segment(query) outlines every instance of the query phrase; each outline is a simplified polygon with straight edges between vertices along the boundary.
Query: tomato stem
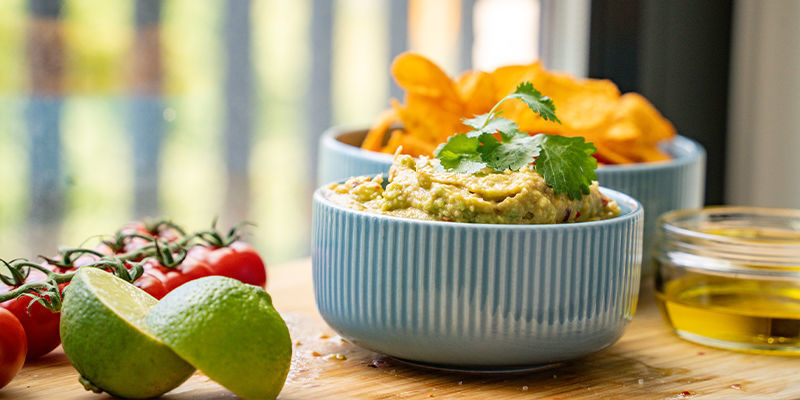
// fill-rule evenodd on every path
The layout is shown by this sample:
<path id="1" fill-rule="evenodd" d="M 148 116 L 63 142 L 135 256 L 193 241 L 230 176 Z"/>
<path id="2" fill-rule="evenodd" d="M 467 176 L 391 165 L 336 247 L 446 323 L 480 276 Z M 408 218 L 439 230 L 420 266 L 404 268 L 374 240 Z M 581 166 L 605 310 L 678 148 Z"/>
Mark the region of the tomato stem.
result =
<path id="1" fill-rule="evenodd" d="M 243 222 L 233 226 L 225 236 L 217 230 L 215 217 L 210 230 L 186 234 L 183 229 L 169 220 L 146 221 L 144 230 L 132 231 L 125 228 L 119 231 L 111 238 L 100 242 L 106 246 L 111 255 L 104 253 L 105 249 L 69 248 L 60 249 L 57 257 L 38 256 L 46 262 L 40 265 L 21 258 L 8 261 L 0 258 L 0 267 L 4 266 L 8 273 L 0 272 L 0 282 L 10 288 L 6 293 L 0 293 L 0 303 L 23 296 L 28 296 L 37 302 L 54 311 L 59 311 L 61 303 L 61 292 L 59 285 L 70 282 L 79 268 L 99 268 L 110 272 L 124 280 L 133 283 L 144 274 L 143 260 L 150 257 L 156 258 L 161 265 L 167 268 L 177 268 L 184 262 L 190 249 L 195 246 L 226 247 L 240 239 L 242 227 L 251 223 Z M 26 282 L 32 270 L 40 271 L 46 276 L 42 279 L 34 282 Z M 91 263 L 78 267 L 74 265 L 81 257 L 89 254 L 93 258 Z M 132 239 L 143 239 L 146 244 L 134 243 L 138 248 L 125 252 L 128 245 L 132 244 Z M 161 234 L 171 231 L 177 234 L 167 240 Z"/>
<path id="2" fill-rule="evenodd" d="M 28 271 L 30 270 L 17 269 L 12 267 L 10 263 L 12 263 L 16 262 L 21 259 L 15 259 L 10 262 L 0 259 L 0 261 L 8 270 L 11 275 L 10 277 L 0 273 L 0 280 L 4 284 L 8 286 L 17 286 L 22 283 L 27 279 Z"/>
<path id="3" fill-rule="evenodd" d="M 221 233 L 219 231 L 216 226 L 217 218 L 213 219 L 211 229 L 207 231 L 198 232 L 196 235 L 210 246 L 217 248 L 228 247 L 233 243 L 241 239 L 241 232 L 245 226 L 255 226 L 253 222 L 245 221 L 241 222 L 233 226 L 225 236 Z"/>
<path id="4" fill-rule="evenodd" d="M 18 259 L 10 262 L 0 259 L 3 264 L 11 271 L 12 275 L 27 276 L 31 269 L 39 270 L 45 274 L 46 278 L 40 281 L 30 282 L 19 284 L 25 280 L 15 282 L 13 289 L 0 295 L 0 303 L 26 295 L 31 297 L 56 313 L 60 308 L 60 295 L 59 284 L 70 282 L 78 270 L 65 273 L 57 273 L 41 265 L 22 259 Z M 144 271 L 143 266 L 139 263 L 125 262 L 116 258 L 104 258 L 97 262 L 86 265 L 80 268 L 98 268 L 109 270 L 120 278 L 132 283 L 142 275 Z"/>
<path id="5" fill-rule="evenodd" d="M 155 256 L 161 265 L 167 268 L 175 268 L 184 261 L 188 253 L 183 246 L 178 246 L 174 247 L 175 251 L 173 254 L 173 247 L 170 247 L 169 243 L 165 241 L 161 245 L 158 240 L 154 241 L 156 251 Z M 177 259 L 175 256 L 177 254 Z"/>
<path id="6" fill-rule="evenodd" d="M 95 250 L 82 248 L 64 248 L 59 250 L 60 256 L 60 260 L 54 258 L 50 258 L 42 255 L 38 255 L 49 264 L 62 269 L 71 269 L 75 267 L 74 262 L 83 254 L 91 254 L 101 258 L 106 255 Z M 72 257 L 77 254 L 79 257 Z"/>

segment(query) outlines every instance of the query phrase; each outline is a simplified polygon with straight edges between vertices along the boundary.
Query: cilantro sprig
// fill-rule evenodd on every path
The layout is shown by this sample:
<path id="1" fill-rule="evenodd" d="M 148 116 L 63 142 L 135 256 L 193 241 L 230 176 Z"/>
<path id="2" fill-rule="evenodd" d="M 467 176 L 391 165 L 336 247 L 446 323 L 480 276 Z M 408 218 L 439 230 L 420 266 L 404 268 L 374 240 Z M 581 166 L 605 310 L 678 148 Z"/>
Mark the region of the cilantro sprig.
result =
<path id="1" fill-rule="evenodd" d="M 488 167 L 498 171 L 509 170 L 516 171 L 535 161 L 534 169 L 544 177 L 546 184 L 559 194 L 566 194 L 572 199 L 579 199 L 585 194 L 589 194 L 589 186 L 597 177 L 595 171 L 598 162 L 592 156 L 596 151 L 596 147 L 591 143 L 586 143 L 583 137 L 568 137 L 556 135 L 538 134 L 532 136 L 519 130 L 518 125 L 513 121 L 499 116 L 503 111 L 496 111 L 502 103 L 511 99 L 519 99 L 544 119 L 561 123 L 555 113 L 555 107 L 552 100 L 535 89 L 530 82 L 523 82 L 516 88 L 515 92 L 503 98 L 487 113 L 463 120 L 463 123 L 474 129 L 466 133 L 453 135 L 436 149 L 435 155 L 445 169 L 461 173 L 471 174 Z"/>

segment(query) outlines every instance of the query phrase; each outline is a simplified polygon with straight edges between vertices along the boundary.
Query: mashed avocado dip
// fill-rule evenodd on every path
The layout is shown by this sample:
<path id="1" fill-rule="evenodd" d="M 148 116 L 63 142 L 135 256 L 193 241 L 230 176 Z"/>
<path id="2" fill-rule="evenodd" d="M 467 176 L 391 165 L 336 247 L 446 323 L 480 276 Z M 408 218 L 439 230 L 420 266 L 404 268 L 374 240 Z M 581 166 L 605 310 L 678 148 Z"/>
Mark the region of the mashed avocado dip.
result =
<path id="1" fill-rule="evenodd" d="M 547 186 L 543 177 L 528 167 L 514 172 L 510 171 L 498 172 L 488 168 L 475 174 L 464 174 L 445 171 L 434 165 L 434 161 L 424 158 L 415 159 L 407 155 L 397 155 L 390 170 L 388 182 L 385 186 L 381 175 L 374 177 L 365 176 L 352 178 L 341 184 L 330 184 L 328 196 L 334 202 L 354 209 L 405 218 L 461 222 L 503 224 L 546 224 L 589 221 L 612 218 L 619 215 L 620 210 L 616 202 L 599 193 L 597 181 L 590 186 L 590 193 L 577 200 L 570 200 L 566 194 L 556 194 Z"/>

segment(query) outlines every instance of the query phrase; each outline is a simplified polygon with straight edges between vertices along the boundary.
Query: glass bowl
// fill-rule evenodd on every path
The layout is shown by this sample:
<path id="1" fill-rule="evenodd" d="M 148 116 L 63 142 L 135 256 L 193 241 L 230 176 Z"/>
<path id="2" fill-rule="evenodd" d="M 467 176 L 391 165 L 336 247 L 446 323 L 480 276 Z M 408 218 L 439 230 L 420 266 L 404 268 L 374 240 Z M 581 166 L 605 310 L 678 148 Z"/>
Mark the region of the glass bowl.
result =
<path id="1" fill-rule="evenodd" d="M 654 255 L 656 280 L 655 285 L 657 301 L 666 321 L 679 337 L 705 345 L 736 350 L 789 355 L 800 355 L 800 210 L 792 210 L 746 207 L 710 207 L 705 209 L 675 211 L 663 215 L 659 222 L 658 240 Z"/>

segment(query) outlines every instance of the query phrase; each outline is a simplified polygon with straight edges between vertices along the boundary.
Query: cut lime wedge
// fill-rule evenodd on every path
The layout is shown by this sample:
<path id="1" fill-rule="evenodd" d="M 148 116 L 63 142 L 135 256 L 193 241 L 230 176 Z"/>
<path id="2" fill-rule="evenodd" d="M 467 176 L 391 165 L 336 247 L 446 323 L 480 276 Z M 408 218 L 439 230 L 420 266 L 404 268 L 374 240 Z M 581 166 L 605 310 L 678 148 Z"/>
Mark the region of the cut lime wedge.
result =
<path id="1" fill-rule="evenodd" d="M 280 392 L 288 375 L 292 353 L 291 339 L 286 324 L 272 305 L 270 296 L 260 287 L 245 284 L 233 279 L 217 276 L 210 276 L 188 282 L 166 295 L 147 315 L 146 323 L 155 335 L 165 342 L 178 354 L 210 378 L 244 399 L 274 399 Z"/>
<path id="2" fill-rule="evenodd" d="M 107 272 L 92 268 L 83 268 L 78 271 L 65 291 L 61 317 L 60 329 L 64 352 L 82 377 L 81 382 L 90 390 L 102 389 L 112 395 L 128 398 L 145 398 L 156 397 L 175 388 L 191 376 L 195 368 L 184 361 L 167 346 L 148 331 L 144 323 L 148 311 L 157 304 L 157 300 L 145 292 Z"/>

